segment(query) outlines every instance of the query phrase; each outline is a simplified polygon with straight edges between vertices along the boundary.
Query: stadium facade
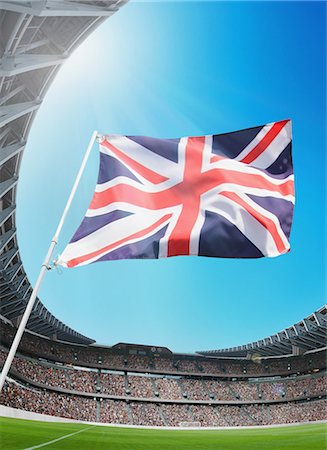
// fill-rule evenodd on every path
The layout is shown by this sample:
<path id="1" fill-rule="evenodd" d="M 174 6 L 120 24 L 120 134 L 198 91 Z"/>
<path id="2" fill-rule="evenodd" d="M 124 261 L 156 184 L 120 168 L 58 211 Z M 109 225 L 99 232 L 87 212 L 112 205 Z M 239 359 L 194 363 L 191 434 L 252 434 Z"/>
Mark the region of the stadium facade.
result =
<path id="1" fill-rule="evenodd" d="M 174 354 L 167 348 L 119 343 L 112 347 L 95 346 L 93 340 L 70 328 L 52 315 L 38 298 L 33 310 L 24 336 L 10 373 L 10 378 L 0 399 L 2 404 L 19 408 L 79 419 L 141 425 L 167 425 L 176 426 L 182 423 L 196 423 L 215 426 L 269 424 L 296 421 L 325 419 L 322 406 L 326 392 L 326 305 L 299 322 L 272 336 L 243 346 L 221 350 L 203 351 L 193 355 Z M 0 1 L 0 197 L 1 201 L 0 272 L 1 341 L 0 364 L 3 362 L 32 290 L 20 257 L 16 234 L 16 191 L 21 160 L 33 121 L 48 89 L 61 65 L 84 39 L 108 17 L 115 13 L 125 2 L 121 0 L 85 1 Z"/>
<path id="2" fill-rule="evenodd" d="M 326 418 L 326 348 L 319 348 L 297 355 L 261 357 L 258 353 L 248 354 L 246 358 L 219 356 L 190 355 L 173 353 L 168 348 L 121 343 L 108 347 L 60 342 L 26 331 L 12 366 L 9 378 L 0 397 L 0 404 L 29 411 L 87 421 L 146 426 L 181 426 L 187 424 L 199 426 L 229 426 L 262 425 L 322 420 Z M 0 363 L 4 362 L 16 328 L 2 316 L 2 327 L 0 355 Z"/>

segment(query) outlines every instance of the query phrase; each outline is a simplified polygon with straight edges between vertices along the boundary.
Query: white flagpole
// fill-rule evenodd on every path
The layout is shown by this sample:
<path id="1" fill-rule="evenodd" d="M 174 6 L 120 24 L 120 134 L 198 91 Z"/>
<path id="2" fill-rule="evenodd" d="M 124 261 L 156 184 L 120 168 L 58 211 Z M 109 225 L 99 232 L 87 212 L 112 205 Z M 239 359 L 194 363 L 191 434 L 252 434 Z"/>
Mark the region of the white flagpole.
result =
<path id="1" fill-rule="evenodd" d="M 9 352 L 0 375 L 0 392 L 1 392 L 14 357 L 18 347 L 33 307 L 41 284 L 46 272 L 49 267 L 49 263 L 56 245 L 65 220 L 75 194 L 86 164 L 94 143 L 98 135 L 98 131 L 94 131 L 92 135 L 75 181 L 56 231 L 50 245 L 38 277 L 34 288 L 25 310 Z"/>

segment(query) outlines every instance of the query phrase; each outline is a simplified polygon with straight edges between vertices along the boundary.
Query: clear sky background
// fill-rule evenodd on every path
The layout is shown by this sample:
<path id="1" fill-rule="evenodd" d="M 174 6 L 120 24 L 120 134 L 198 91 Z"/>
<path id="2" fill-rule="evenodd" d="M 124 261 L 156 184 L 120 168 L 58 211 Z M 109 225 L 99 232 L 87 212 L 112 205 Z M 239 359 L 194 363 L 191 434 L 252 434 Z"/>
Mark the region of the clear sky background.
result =
<path id="1" fill-rule="evenodd" d="M 301 319 L 326 303 L 326 199 L 325 110 L 326 48 L 326 4 L 322 2 L 199 2 L 131 2 L 104 23 L 83 43 L 63 66 L 47 94 L 34 122 L 22 163 L 18 192 L 17 226 L 19 243 L 25 269 L 33 285 L 68 196 L 93 129 L 105 133 L 175 137 L 190 135 L 217 134 L 289 118 L 293 120 L 293 152 L 296 188 L 296 204 L 291 240 L 291 253 L 274 259 L 235 260 L 189 257 L 179 257 L 162 260 L 137 260 L 100 263 L 80 268 L 48 273 L 39 296 L 48 309 L 66 324 L 103 344 L 127 342 L 169 346 L 173 351 L 189 352 L 240 345 L 268 336 Z M 60 239 L 58 254 L 62 251 L 82 219 L 92 196 L 97 176 L 98 153 L 95 147 Z"/>

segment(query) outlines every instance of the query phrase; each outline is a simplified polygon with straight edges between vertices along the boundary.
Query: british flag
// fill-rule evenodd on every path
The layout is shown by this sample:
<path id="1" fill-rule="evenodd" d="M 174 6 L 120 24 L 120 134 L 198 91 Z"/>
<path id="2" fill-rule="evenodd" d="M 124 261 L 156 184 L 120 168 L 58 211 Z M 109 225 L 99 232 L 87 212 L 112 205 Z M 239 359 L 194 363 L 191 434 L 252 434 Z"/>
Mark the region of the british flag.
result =
<path id="1" fill-rule="evenodd" d="M 132 258 L 160 258 L 181 255 L 195 255 L 215 257 L 254 258 L 265 256 L 276 256 L 290 251 L 289 238 L 292 220 L 294 200 L 294 182 L 291 152 L 291 121 L 285 120 L 262 126 L 224 134 L 174 139 L 161 139 L 139 136 L 105 135 L 100 138 L 100 166 L 98 180 L 93 198 L 83 221 L 61 256 L 60 263 L 68 268 L 99 261 Z"/>

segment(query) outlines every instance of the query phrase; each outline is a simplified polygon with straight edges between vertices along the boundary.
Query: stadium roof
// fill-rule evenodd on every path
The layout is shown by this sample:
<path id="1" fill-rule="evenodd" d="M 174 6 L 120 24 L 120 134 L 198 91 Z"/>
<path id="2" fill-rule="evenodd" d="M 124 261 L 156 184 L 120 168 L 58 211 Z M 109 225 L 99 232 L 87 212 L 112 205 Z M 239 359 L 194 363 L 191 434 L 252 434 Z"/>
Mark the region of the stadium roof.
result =
<path id="1" fill-rule="evenodd" d="M 32 123 L 48 89 L 61 65 L 78 45 L 100 24 L 119 9 L 128 0 L 76 1 L 44 1 L 0 1 L 0 187 L 0 313 L 17 324 L 24 310 L 32 290 L 21 260 L 16 235 L 16 188 L 19 178 L 20 164 Z M 88 344 L 94 341 L 71 329 L 51 314 L 38 298 L 26 328 L 40 334 L 66 341 Z"/>
<path id="2" fill-rule="evenodd" d="M 297 349 L 301 352 L 304 352 L 325 347 L 327 342 L 327 307 L 325 305 L 307 317 L 295 324 L 281 331 L 266 338 L 244 345 L 236 347 L 217 350 L 205 351 L 196 352 L 199 354 L 207 356 L 220 356 L 245 357 L 250 354 L 259 354 L 263 356 L 271 356 L 288 355 L 296 353 Z"/>

